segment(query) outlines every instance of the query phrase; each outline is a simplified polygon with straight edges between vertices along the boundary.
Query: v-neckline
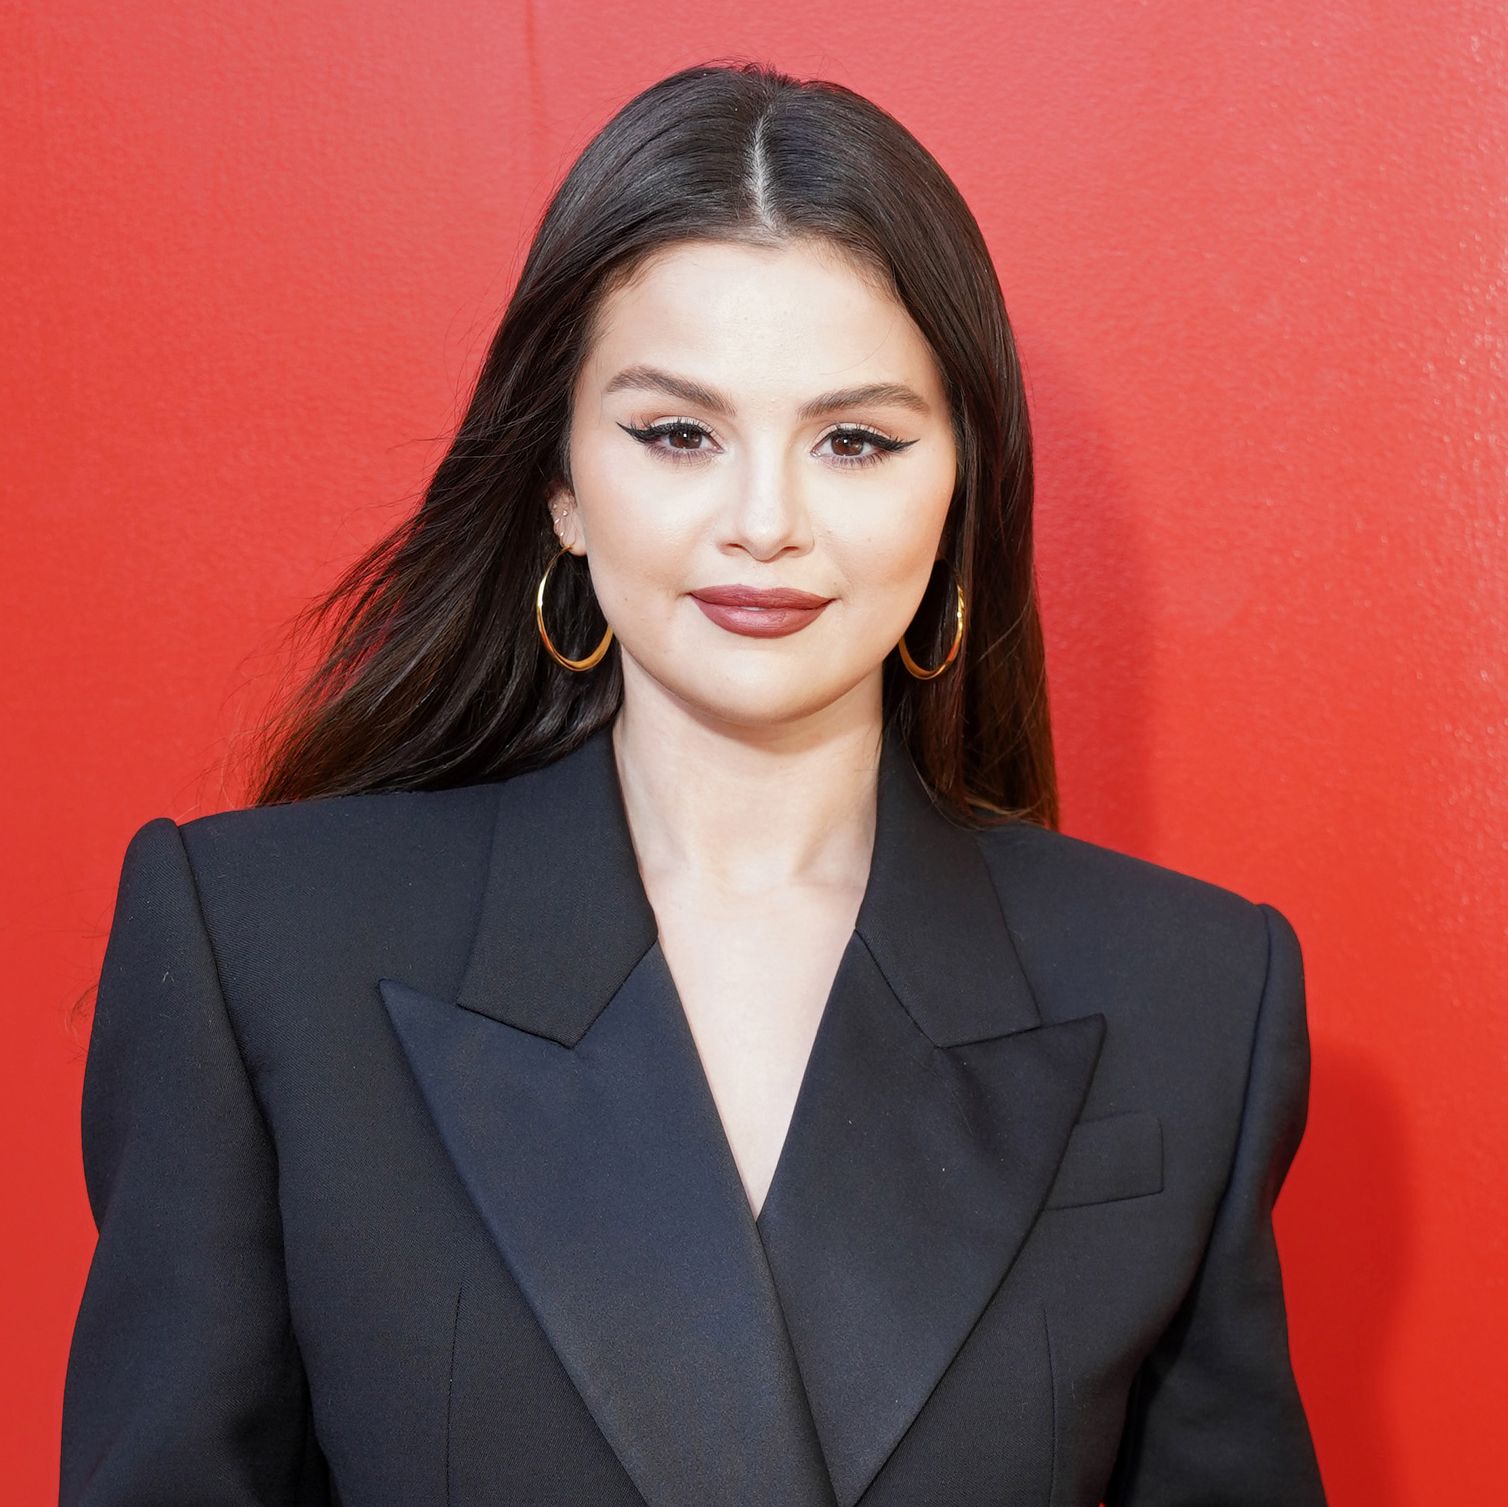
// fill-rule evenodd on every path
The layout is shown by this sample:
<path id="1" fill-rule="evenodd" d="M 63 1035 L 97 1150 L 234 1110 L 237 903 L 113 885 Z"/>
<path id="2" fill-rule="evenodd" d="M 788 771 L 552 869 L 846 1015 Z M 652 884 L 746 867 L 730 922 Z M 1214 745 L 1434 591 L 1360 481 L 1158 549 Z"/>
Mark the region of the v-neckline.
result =
<path id="1" fill-rule="evenodd" d="M 1023 888 L 1034 848 L 1001 835 L 995 853 L 941 814 L 893 729 L 883 758 L 869 886 L 820 1020 L 770 1186 L 756 1214 L 738 1177 L 683 1010 L 674 1007 L 652 912 L 633 858 L 606 728 L 565 757 L 500 784 L 478 915 L 458 985 L 442 997 L 431 980 L 379 979 L 384 1003 L 444 1144 L 492 1239 L 613 1448 L 647 1500 L 677 1503 L 737 1497 L 756 1478 L 763 1500 L 853 1507 L 904 1435 L 1010 1268 L 1042 1204 L 1096 1068 L 1107 1017 L 1087 1008 L 1043 1019 L 1007 924 L 996 857 Z"/>
<path id="2" fill-rule="evenodd" d="M 830 1029 L 838 983 L 854 951 L 863 945 L 856 925 L 851 929 L 832 976 L 805 1061 L 770 1180 L 757 1212 L 750 1201 L 733 1147 L 679 991 L 658 933 L 651 947 L 674 1006 L 672 1016 L 695 1070 L 695 1093 L 702 1098 L 717 1132 L 720 1154 L 732 1172 L 733 1182 L 742 1194 L 742 1204 L 763 1244 L 766 1226 L 762 1223 L 780 1188 L 794 1133 L 798 1128 L 804 1104 L 810 1098 L 813 1063 Z"/>

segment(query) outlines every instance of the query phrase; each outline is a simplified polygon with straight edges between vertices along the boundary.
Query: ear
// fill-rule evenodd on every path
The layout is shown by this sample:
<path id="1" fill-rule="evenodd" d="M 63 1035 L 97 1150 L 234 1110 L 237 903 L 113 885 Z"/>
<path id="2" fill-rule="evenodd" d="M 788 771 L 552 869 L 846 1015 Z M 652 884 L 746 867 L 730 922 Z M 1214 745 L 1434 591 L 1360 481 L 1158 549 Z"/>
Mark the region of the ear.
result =
<path id="1" fill-rule="evenodd" d="M 552 489 L 546 500 L 552 528 L 560 544 L 570 549 L 573 554 L 585 555 L 585 541 L 579 511 L 573 492 L 563 484 Z"/>

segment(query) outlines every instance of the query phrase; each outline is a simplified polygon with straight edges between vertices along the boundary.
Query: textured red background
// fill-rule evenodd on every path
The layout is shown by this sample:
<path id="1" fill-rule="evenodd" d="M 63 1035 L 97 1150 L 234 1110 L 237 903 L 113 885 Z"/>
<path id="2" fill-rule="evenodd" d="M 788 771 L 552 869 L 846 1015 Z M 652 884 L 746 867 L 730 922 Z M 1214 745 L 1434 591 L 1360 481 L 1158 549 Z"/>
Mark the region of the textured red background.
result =
<path id="1" fill-rule="evenodd" d="M 505 297 L 547 189 L 616 103 L 670 69 L 717 54 L 753 55 L 850 84 L 893 111 L 938 155 L 976 209 L 995 255 L 1028 370 L 1039 444 L 1041 565 L 1068 829 L 1223 883 L 1284 909 L 1305 943 L 1314 1055 L 1311 1126 L 1278 1209 L 1296 1359 L 1333 1503 L 1391 1507 L 1488 1501 L 1498 1493 L 1508 1334 L 1504 1208 L 1508 864 L 1505 860 L 1505 227 L 1508 223 L 1508 34 L 1499 5 L 1327 4 L 775 4 L 761 18 L 725 0 L 628 8 L 332 0 L 296 6 L 20 0 L 8 10 L 0 58 L 5 373 L 3 606 L 5 1056 L 0 1126 L 8 1156 L 9 1393 L 0 1408 L 7 1499 L 52 1497 L 65 1350 L 93 1239 L 77 1156 L 82 1043 L 68 1035 L 67 1009 L 96 976 L 125 840 L 150 815 L 191 816 L 243 802 L 223 762 L 270 689 L 276 628 L 415 496 Z"/>

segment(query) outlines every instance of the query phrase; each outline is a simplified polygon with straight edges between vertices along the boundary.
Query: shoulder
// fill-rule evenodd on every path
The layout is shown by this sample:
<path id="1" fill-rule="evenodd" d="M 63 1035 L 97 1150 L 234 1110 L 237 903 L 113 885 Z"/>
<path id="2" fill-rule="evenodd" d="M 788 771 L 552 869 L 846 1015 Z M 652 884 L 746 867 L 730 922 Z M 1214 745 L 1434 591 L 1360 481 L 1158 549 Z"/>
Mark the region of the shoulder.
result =
<path id="1" fill-rule="evenodd" d="M 178 827 L 200 892 L 234 903 L 331 906 L 344 898 L 351 906 L 372 904 L 385 889 L 404 892 L 411 901 L 418 892 L 451 892 L 483 877 L 493 838 L 499 783 L 489 782 L 431 791 L 383 791 L 314 798 L 267 806 L 231 809 L 182 822 Z"/>
<path id="2" fill-rule="evenodd" d="M 1078 1013 L 1091 1001 L 1119 1018 L 1190 1031 L 1189 1048 L 1226 1032 L 1249 1038 L 1275 952 L 1296 964 L 1299 943 L 1283 912 L 1217 882 L 1085 839 L 1018 821 L 978 833 L 980 846 L 997 889 L 1010 933 L 1045 1014 Z"/>
<path id="3" fill-rule="evenodd" d="M 1035 902 L 1048 912 L 1076 914 L 1081 923 L 1141 929 L 1162 925 L 1242 932 L 1263 929 L 1262 905 L 1226 885 L 1096 842 L 1024 822 L 1013 822 L 978 833 L 980 844 L 997 885 L 1010 892 L 1019 907 Z"/>
<path id="4" fill-rule="evenodd" d="M 383 791 L 313 798 L 275 805 L 229 809 L 178 824 L 197 878 L 202 882 L 290 877 L 297 871 L 316 875 L 336 869 L 350 882 L 355 864 L 371 860 L 441 865 L 491 840 L 498 784 L 484 783 L 433 791 Z"/>
<path id="5" fill-rule="evenodd" d="M 376 968 L 422 970 L 432 957 L 439 963 L 463 955 L 486 879 L 496 821 L 498 782 L 433 791 L 390 791 L 315 798 L 276 805 L 232 809 L 177 823 L 159 816 L 138 829 L 127 855 L 177 834 L 227 990 L 267 987 L 281 994 L 297 980 L 310 987 L 334 986 Z"/>

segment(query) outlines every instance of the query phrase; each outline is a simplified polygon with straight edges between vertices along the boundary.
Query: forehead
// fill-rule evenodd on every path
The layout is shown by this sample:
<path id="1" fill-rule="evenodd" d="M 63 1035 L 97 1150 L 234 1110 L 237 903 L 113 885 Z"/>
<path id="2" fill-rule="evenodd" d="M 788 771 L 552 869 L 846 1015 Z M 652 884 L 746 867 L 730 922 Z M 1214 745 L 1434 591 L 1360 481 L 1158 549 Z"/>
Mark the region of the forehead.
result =
<path id="1" fill-rule="evenodd" d="M 835 377 L 906 381 L 934 396 L 938 390 L 930 350 L 907 310 L 877 278 L 825 243 L 804 240 L 763 247 L 734 242 L 684 242 L 656 253 L 607 294 L 597 317 L 593 347 L 583 377 L 602 385 L 623 366 L 641 364 L 679 370 L 736 394 L 772 387 L 789 394 Z"/>

